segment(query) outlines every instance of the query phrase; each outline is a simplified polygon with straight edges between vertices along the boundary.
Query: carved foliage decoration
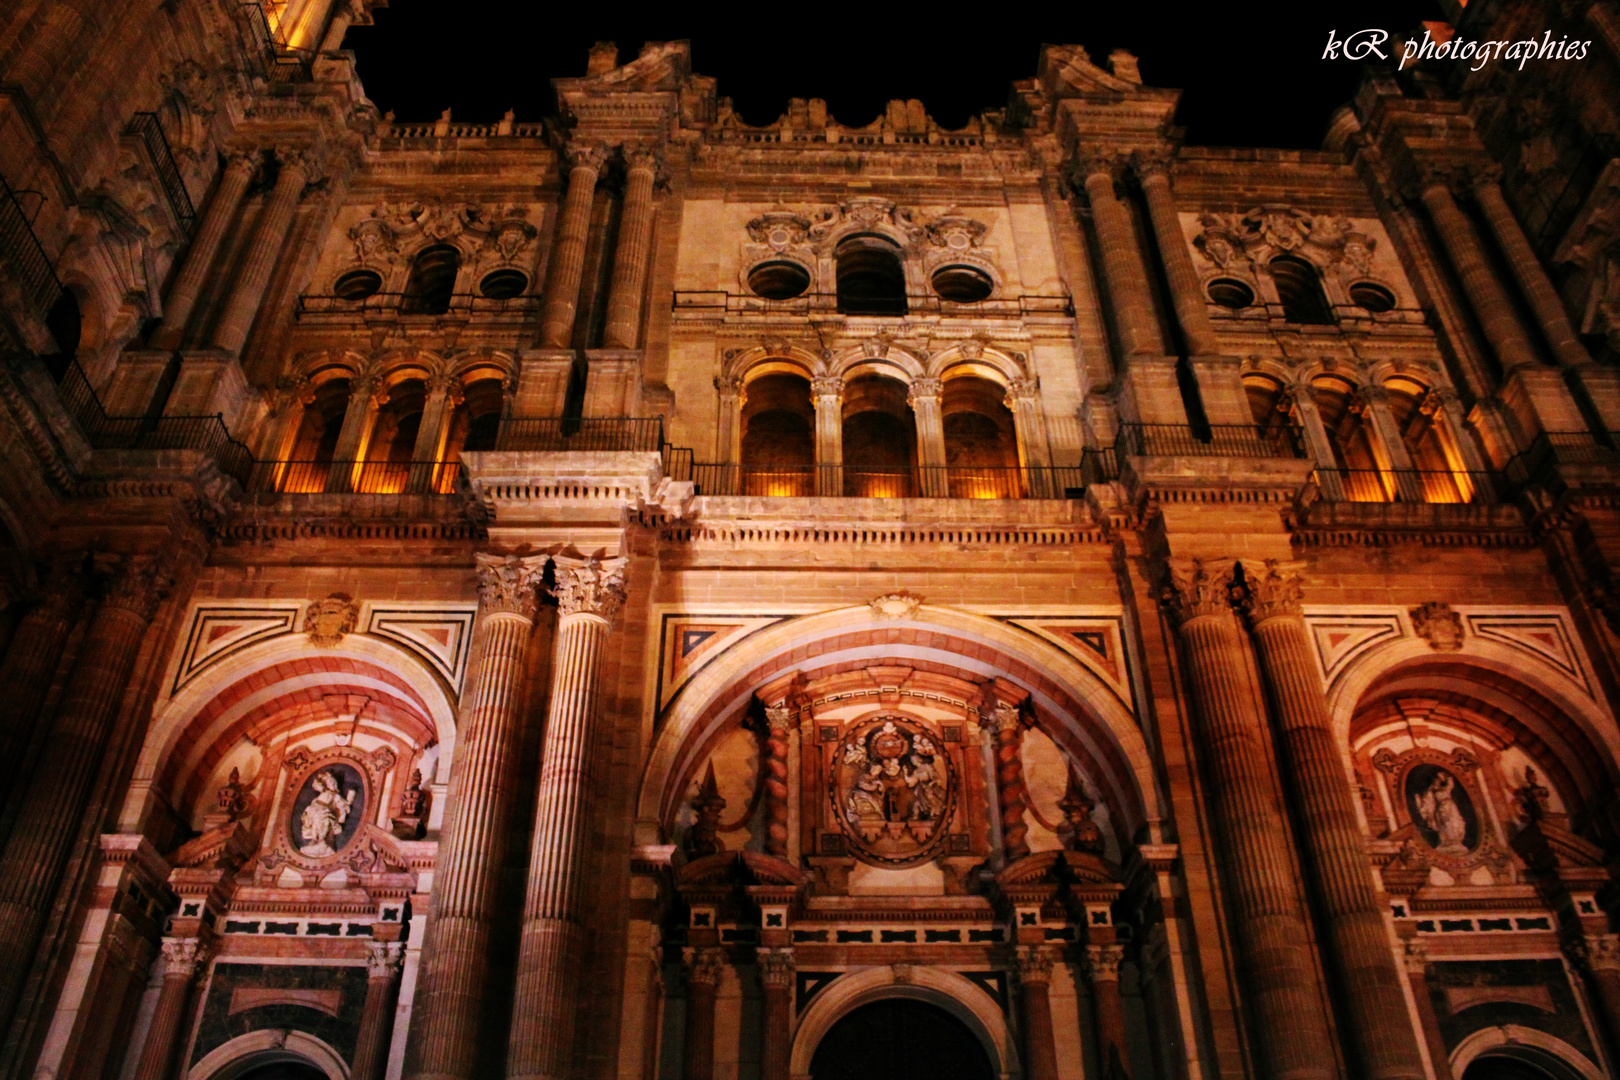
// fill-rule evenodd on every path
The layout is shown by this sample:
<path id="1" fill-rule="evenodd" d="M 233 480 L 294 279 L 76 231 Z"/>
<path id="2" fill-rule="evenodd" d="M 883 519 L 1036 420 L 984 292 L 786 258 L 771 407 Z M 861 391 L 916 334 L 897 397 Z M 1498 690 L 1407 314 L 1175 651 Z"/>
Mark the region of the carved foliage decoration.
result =
<path id="1" fill-rule="evenodd" d="M 1291 206 L 1263 205 L 1241 214 L 1206 213 L 1199 219 L 1203 228 L 1193 244 L 1210 263 L 1229 272 L 1246 272 L 1251 264 L 1263 265 L 1278 255 L 1297 254 L 1325 268 L 1342 262 L 1362 275 L 1368 272 L 1377 240 L 1354 229 L 1349 219 L 1328 215 L 1314 215 Z"/>
<path id="2" fill-rule="evenodd" d="M 884 713 L 849 726 L 834 752 L 829 787 L 832 813 L 855 856 L 876 866 L 909 867 L 932 858 L 943 845 L 958 795 L 955 769 L 938 736 L 919 721 L 898 714 Z"/>

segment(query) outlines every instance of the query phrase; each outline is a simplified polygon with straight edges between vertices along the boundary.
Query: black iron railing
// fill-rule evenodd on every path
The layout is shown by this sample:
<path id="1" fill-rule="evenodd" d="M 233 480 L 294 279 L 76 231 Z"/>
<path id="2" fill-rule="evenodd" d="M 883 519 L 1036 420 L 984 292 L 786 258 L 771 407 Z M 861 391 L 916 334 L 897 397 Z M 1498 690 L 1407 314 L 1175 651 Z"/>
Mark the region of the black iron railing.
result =
<path id="1" fill-rule="evenodd" d="M 662 452 L 664 447 L 662 418 L 509 418 L 502 421 L 496 444 L 496 450 L 562 452 L 579 451 L 622 452 Z"/>
<path id="2" fill-rule="evenodd" d="M 249 492 L 388 494 L 414 493 L 425 494 L 453 494 L 461 486 L 464 469 L 459 460 L 413 461 L 312 460 L 256 461 L 244 486 Z"/>
<path id="3" fill-rule="evenodd" d="M 308 74 L 309 57 L 301 50 L 291 49 L 278 25 L 272 26 L 264 7 L 258 0 L 248 0 L 240 7 L 246 24 L 249 41 L 259 54 L 264 65 L 264 75 L 290 80 L 298 79 Z"/>
<path id="4" fill-rule="evenodd" d="M 1202 432 L 1188 425 L 1125 423 L 1121 427 L 1115 446 L 1116 454 L 1142 456 L 1304 458 L 1304 453 L 1298 433 L 1292 427 L 1274 427 L 1267 431 L 1256 425 L 1209 425 Z"/>
<path id="5" fill-rule="evenodd" d="M 854 466 L 693 463 L 687 476 L 669 472 L 674 479 L 692 479 L 699 494 L 769 497 L 802 497 L 1014 499 L 1057 499 L 1078 497 L 1086 484 L 1084 467 L 952 466 L 897 468 L 886 469 Z"/>
<path id="6" fill-rule="evenodd" d="M 136 112 L 128 133 L 141 141 L 158 181 L 183 236 L 189 235 L 195 223 L 195 209 L 157 114 L 152 112 Z"/>
<path id="7" fill-rule="evenodd" d="M 412 310 L 413 303 L 420 303 L 420 298 L 397 292 L 379 292 L 366 297 L 350 299 L 330 294 L 307 294 L 299 297 L 295 309 L 296 317 L 343 315 L 455 315 L 464 316 L 482 313 L 533 313 L 539 310 L 540 296 L 530 295 L 499 298 L 472 294 L 452 294 L 441 310 L 426 311 Z"/>
<path id="8" fill-rule="evenodd" d="M 1399 502 L 1496 504 L 1510 497 L 1511 493 L 1503 476 L 1496 472 L 1461 470 L 1437 470 L 1318 469 L 1311 476 L 1322 499 L 1332 502 Z"/>
<path id="9" fill-rule="evenodd" d="M 903 308 L 897 297 L 889 314 L 911 314 L 1031 316 L 1038 315 L 1068 316 L 1073 314 L 1073 300 L 1065 295 L 1025 295 L 991 298 L 975 302 L 953 302 L 931 293 L 905 296 Z M 802 314 L 823 313 L 831 314 L 839 311 L 838 296 L 833 293 L 809 293 L 787 299 L 773 300 L 753 295 L 732 293 L 722 290 L 703 291 L 675 291 L 671 309 L 678 312 Z"/>
<path id="10" fill-rule="evenodd" d="M 23 292 L 33 304 L 41 318 L 50 311 L 63 294 L 63 287 L 14 191 L 4 179 L 0 176 L 0 246 Z"/>

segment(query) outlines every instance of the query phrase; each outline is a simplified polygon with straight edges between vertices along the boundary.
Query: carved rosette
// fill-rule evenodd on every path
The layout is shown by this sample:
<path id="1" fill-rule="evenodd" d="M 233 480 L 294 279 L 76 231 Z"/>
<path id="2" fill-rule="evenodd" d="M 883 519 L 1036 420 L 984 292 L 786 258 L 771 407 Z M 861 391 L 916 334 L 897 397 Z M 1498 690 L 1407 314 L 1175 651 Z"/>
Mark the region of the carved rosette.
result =
<path id="1" fill-rule="evenodd" d="M 1085 969 L 1087 980 L 1093 984 L 1101 982 L 1117 982 L 1119 978 L 1119 969 L 1124 957 L 1124 947 L 1120 945 L 1087 945 L 1084 960 Z"/>
<path id="2" fill-rule="evenodd" d="M 374 980 L 390 980 L 397 976 L 404 962 L 405 946 L 399 942 L 372 941 L 367 944 L 367 958 L 368 978 Z"/>
<path id="3" fill-rule="evenodd" d="M 1056 957 L 1055 950 L 1048 946 L 1024 946 L 1017 949 L 1015 955 L 1015 964 L 1019 982 L 1027 984 L 1049 984 Z"/>
<path id="4" fill-rule="evenodd" d="M 1243 610 L 1253 625 L 1258 625 L 1271 619 L 1285 617 L 1302 618 L 1302 563 L 1267 559 L 1261 565 L 1245 564 L 1245 587 L 1243 599 Z"/>
<path id="5" fill-rule="evenodd" d="M 791 990 L 794 984 L 796 965 L 793 948 L 762 948 L 756 950 L 760 982 L 765 989 Z"/>
<path id="6" fill-rule="evenodd" d="M 149 621 L 173 582 L 172 570 L 165 560 L 144 556 L 130 556 L 118 559 L 106 580 L 103 598 L 103 605 L 127 611 L 143 621 Z"/>
<path id="7" fill-rule="evenodd" d="M 1161 598 L 1167 612 L 1175 622 L 1184 623 L 1197 618 L 1219 617 L 1231 611 L 1233 577 L 1236 564 L 1234 560 L 1171 559 L 1166 562 L 1166 577 Z"/>
<path id="8" fill-rule="evenodd" d="M 543 556 L 520 557 L 480 554 L 475 557 L 481 610 L 487 614 L 511 614 L 529 620 L 533 620 L 538 604 L 537 589 L 543 578 L 546 560 Z"/>
<path id="9" fill-rule="evenodd" d="M 564 617 L 579 615 L 594 617 L 612 623 L 627 598 L 624 575 L 628 560 L 624 558 L 602 560 L 594 557 L 581 559 L 559 556 L 554 561 L 556 583 L 551 590 L 559 603 L 560 614 Z"/>
<path id="10" fill-rule="evenodd" d="M 689 948 L 682 951 L 689 983 L 697 985 L 717 986 L 726 965 L 725 951 L 717 947 Z"/>

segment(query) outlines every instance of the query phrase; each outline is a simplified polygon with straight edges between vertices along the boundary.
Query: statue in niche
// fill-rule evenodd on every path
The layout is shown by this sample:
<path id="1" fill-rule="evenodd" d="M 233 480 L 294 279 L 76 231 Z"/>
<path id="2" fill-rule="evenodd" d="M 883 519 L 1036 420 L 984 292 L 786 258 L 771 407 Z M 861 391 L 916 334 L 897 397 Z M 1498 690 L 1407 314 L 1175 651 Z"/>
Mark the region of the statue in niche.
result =
<path id="1" fill-rule="evenodd" d="M 1078 775 L 1071 770 L 1069 774 L 1067 790 L 1058 805 L 1064 814 L 1068 836 L 1068 845 L 1071 850 L 1098 855 L 1104 854 L 1106 846 L 1101 829 L 1092 817 L 1096 804 L 1086 793 Z"/>
<path id="2" fill-rule="evenodd" d="M 1440 854 L 1454 857 L 1467 856 L 1477 843 L 1478 828 L 1473 805 L 1466 789 L 1449 770 L 1437 765 L 1425 764 L 1416 766 L 1408 772 L 1405 782 L 1406 795 L 1412 819 L 1424 841 Z"/>
<path id="3" fill-rule="evenodd" d="M 1539 783 L 1537 771 L 1532 767 L 1527 766 L 1524 771 L 1523 785 L 1514 791 L 1514 800 L 1525 822 L 1539 821 L 1549 814 L 1550 789 Z"/>
<path id="4" fill-rule="evenodd" d="M 294 822 L 299 840 L 298 852 L 306 857 L 320 859 L 334 855 L 346 845 L 356 831 L 363 813 L 362 785 L 358 773 L 350 766 L 335 764 L 315 773 L 306 783 L 294 805 Z"/>
<path id="5" fill-rule="evenodd" d="M 725 843 L 719 837 L 721 813 L 728 803 L 719 793 L 712 760 L 704 778 L 691 802 L 696 817 L 686 836 L 684 847 L 688 857 L 698 858 L 721 853 L 727 850 Z"/>
<path id="6" fill-rule="evenodd" d="M 217 811 L 227 822 L 234 821 L 241 816 L 246 807 L 246 799 L 241 781 L 239 768 L 232 767 L 228 780 L 217 792 Z"/>

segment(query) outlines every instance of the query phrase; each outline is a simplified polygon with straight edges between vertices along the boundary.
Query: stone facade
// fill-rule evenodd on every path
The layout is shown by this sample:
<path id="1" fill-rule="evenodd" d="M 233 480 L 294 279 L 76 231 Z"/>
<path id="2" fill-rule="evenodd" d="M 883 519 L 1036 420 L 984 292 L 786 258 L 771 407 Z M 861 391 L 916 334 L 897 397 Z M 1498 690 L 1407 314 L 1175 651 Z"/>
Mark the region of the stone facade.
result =
<path id="1" fill-rule="evenodd" d="M 1470 6 L 1457 31 L 1474 38 L 1572 35 L 1595 42 L 1586 63 L 1372 72 L 1316 152 L 1186 147 L 1172 123 L 1179 92 L 1143 85 L 1134 56 L 1050 45 L 1002 108 L 945 131 L 913 100 L 858 129 L 799 99 L 771 126 L 745 125 L 679 42 L 591 50 L 583 77 L 556 80 L 557 120 L 406 124 L 376 113 L 341 42 L 372 0 L 134 6 L 23 0 L 1 16 L 0 276 L 0 677 L 10 709 L 0 734 L 0 1073 L 7 1077 L 209 1080 L 280 1062 L 337 1079 L 787 1080 L 835 1073 L 861 1045 L 886 1069 L 943 1058 L 974 1075 L 1044 1079 L 1611 1077 L 1620 1061 L 1620 725 L 1620 338 L 1613 294 L 1620 257 L 1620 17 L 1611 1 Z"/>

